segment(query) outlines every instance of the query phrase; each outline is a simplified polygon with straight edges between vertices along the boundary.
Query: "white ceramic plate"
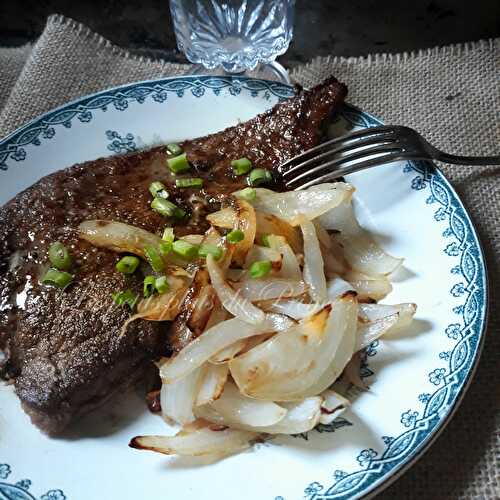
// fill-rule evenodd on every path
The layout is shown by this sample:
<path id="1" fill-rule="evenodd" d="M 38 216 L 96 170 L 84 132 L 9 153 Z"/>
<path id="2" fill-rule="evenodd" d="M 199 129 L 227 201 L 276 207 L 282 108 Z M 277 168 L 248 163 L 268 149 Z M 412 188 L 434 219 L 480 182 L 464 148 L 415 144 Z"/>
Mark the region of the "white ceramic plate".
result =
<path id="1" fill-rule="evenodd" d="M 330 426 L 323 426 L 305 436 L 276 438 L 273 442 L 208 466 L 197 466 L 182 460 L 128 448 L 129 439 L 136 434 L 161 434 L 164 428 L 161 419 L 149 413 L 138 394 L 131 394 L 82 422 L 80 432 L 64 439 L 49 439 L 30 424 L 10 386 L 0 385 L 0 498 L 21 500 L 158 499 L 208 499 L 271 500 L 355 498 L 381 490 L 414 462 L 444 427 L 467 388 L 479 356 L 486 319 L 487 290 L 485 266 L 477 236 L 462 203 L 441 173 L 428 163 L 397 163 L 350 176 L 349 180 L 357 187 L 357 208 L 363 224 L 375 232 L 380 243 L 393 255 L 405 257 L 405 266 L 385 303 L 416 302 L 419 308 L 412 328 L 403 334 L 376 342 L 368 348 L 363 373 L 372 390 L 355 396 L 351 409 Z M 257 80 L 204 77 L 185 77 L 144 82 L 116 88 L 74 101 L 33 121 L 0 142 L 0 204 L 45 175 L 80 161 L 133 150 L 160 141 L 172 141 L 204 135 L 251 117 L 294 93 L 289 86 Z M 377 125 L 380 121 L 347 105 L 331 126 L 338 132 Z"/>

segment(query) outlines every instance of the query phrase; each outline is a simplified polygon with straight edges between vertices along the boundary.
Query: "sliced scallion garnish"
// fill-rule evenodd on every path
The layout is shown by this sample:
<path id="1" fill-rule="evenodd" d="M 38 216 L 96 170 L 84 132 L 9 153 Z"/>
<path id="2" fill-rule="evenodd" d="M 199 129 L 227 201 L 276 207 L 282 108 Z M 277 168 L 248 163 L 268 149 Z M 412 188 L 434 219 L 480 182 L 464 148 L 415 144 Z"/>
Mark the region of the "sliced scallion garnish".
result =
<path id="1" fill-rule="evenodd" d="M 219 260 L 222 256 L 223 252 L 221 248 L 215 245 L 209 244 L 202 244 L 199 248 L 198 252 L 199 256 L 207 258 L 206 257 L 210 254 L 213 256 L 215 260 Z"/>
<path id="2" fill-rule="evenodd" d="M 262 244 L 263 246 L 270 247 L 269 236 L 271 235 L 267 234 L 262 234 L 261 239 Z"/>
<path id="3" fill-rule="evenodd" d="M 156 277 L 155 286 L 155 287 L 159 294 L 161 294 L 166 293 L 169 289 L 169 285 L 166 276 L 161 276 L 157 278 Z"/>
<path id="4" fill-rule="evenodd" d="M 252 264 L 249 269 L 249 273 L 252 278 L 261 278 L 267 276 L 271 270 L 272 266 L 271 261 L 267 260 L 263 260 L 261 261 L 257 261 Z"/>
<path id="5" fill-rule="evenodd" d="M 195 259 L 198 255 L 198 246 L 183 240 L 175 240 L 173 244 L 172 248 L 175 253 L 188 260 Z"/>
<path id="6" fill-rule="evenodd" d="M 129 289 L 112 294 L 113 299 L 116 304 L 121 306 L 122 305 L 126 305 L 132 310 L 133 310 L 138 299 L 137 295 Z"/>
<path id="7" fill-rule="evenodd" d="M 227 242 L 234 244 L 239 242 L 243 240 L 244 238 L 244 232 L 238 229 L 236 229 L 231 231 L 226 235 Z"/>
<path id="8" fill-rule="evenodd" d="M 172 250 L 172 242 L 163 241 L 159 243 L 159 250 L 161 254 L 161 255 L 165 256 L 169 254 Z"/>
<path id="9" fill-rule="evenodd" d="M 170 170 L 176 174 L 185 172 L 189 170 L 190 166 L 187 160 L 186 152 L 177 156 L 167 159 L 167 163 Z"/>
<path id="10" fill-rule="evenodd" d="M 257 186 L 266 183 L 272 182 L 273 179 L 270 171 L 266 169 L 260 168 L 256 168 L 251 171 L 249 175 L 249 184 L 252 186 Z"/>
<path id="11" fill-rule="evenodd" d="M 250 187 L 247 187 L 235 193 L 235 197 L 248 201 L 252 201 L 256 199 L 256 194 L 257 194 L 255 189 Z"/>
<path id="12" fill-rule="evenodd" d="M 175 238 L 174 231 L 175 230 L 171 227 L 166 227 L 163 232 L 162 239 L 167 242 L 173 242 Z"/>
<path id="13" fill-rule="evenodd" d="M 58 270 L 53 268 L 49 268 L 46 273 L 42 279 L 42 283 L 56 286 L 62 289 L 69 285 L 73 279 L 73 275 L 67 272 Z"/>
<path id="14" fill-rule="evenodd" d="M 66 270 L 70 268 L 72 263 L 72 260 L 68 250 L 61 242 L 55 242 L 50 245 L 48 253 L 49 259 L 52 264 L 56 268 L 60 270 Z"/>
<path id="15" fill-rule="evenodd" d="M 233 168 L 234 173 L 237 175 L 242 175 L 246 174 L 252 169 L 252 165 L 251 161 L 247 158 L 244 157 L 239 159 L 231 161 L 231 165 Z"/>
<path id="16" fill-rule="evenodd" d="M 147 260 L 155 272 L 162 272 L 164 269 L 164 263 L 158 250 L 152 246 L 146 246 L 144 249 L 145 256 Z"/>
<path id="17" fill-rule="evenodd" d="M 177 144 L 175 143 L 171 143 L 167 145 L 167 149 L 170 154 L 175 155 L 180 155 L 183 151 L 181 147 Z"/>
<path id="18" fill-rule="evenodd" d="M 155 276 L 149 275 L 144 278 L 143 287 L 143 293 L 145 298 L 149 297 L 154 293 L 156 280 Z"/>
<path id="19" fill-rule="evenodd" d="M 175 181 L 176 187 L 181 188 L 201 188 L 203 185 L 203 179 L 201 178 L 177 178 Z"/>
<path id="20" fill-rule="evenodd" d="M 116 270 L 121 273 L 126 274 L 133 274 L 139 265 L 140 261 L 136 256 L 125 256 L 118 261 L 116 265 Z"/>
<path id="21" fill-rule="evenodd" d="M 175 216 L 176 210 L 179 208 L 175 204 L 163 198 L 156 197 L 151 203 L 151 208 L 158 213 L 163 216 L 168 217 Z"/>
<path id="22" fill-rule="evenodd" d="M 150 184 L 149 189 L 150 192 L 153 197 L 168 198 L 169 195 L 164 184 L 159 181 L 155 181 Z"/>

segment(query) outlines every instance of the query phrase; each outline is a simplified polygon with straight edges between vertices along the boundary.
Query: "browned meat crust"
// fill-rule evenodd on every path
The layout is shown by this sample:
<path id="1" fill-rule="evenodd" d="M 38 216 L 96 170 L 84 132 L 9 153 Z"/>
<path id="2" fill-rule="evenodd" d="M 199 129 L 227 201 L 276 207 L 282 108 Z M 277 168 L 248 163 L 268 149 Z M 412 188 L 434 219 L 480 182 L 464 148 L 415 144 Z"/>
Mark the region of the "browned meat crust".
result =
<path id="1" fill-rule="evenodd" d="M 128 314 L 125 310 L 113 305 L 111 293 L 128 288 L 140 291 L 141 279 L 135 276 L 123 276 L 115 271 L 116 253 L 92 247 L 78 238 L 75 229 L 81 221 L 95 218 L 122 221 L 159 234 L 168 222 L 149 208 L 150 198 L 147 187 L 154 179 L 167 183 L 174 200 L 192 213 L 191 221 L 176 229 L 177 234 L 204 231 L 203 213 L 218 208 L 225 194 L 241 186 L 243 180 L 234 176 L 230 168 L 230 160 L 244 156 L 250 158 L 255 165 L 277 170 L 279 163 L 320 142 L 324 122 L 343 101 L 347 89 L 332 78 L 310 91 L 303 91 L 296 97 L 245 123 L 203 138 L 185 142 L 183 146 L 199 175 L 207 180 L 202 191 L 176 190 L 165 166 L 165 151 L 163 146 L 142 152 L 85 162 L 45 177 L 20 194 L 0 209 L 0 346 L 5 354 L 0 369 L 5 378 L 14 378 L 17 394 L 36 425 L 49 434 L 60 433 L 74 417 L 101 403 L 116 389 L 140 376 L 154 358 L 169 353 L 172 344 L 179 349 L 183 341 L 168 335 L 168 324 L 138 321 L 130 325 L 125 335 L 118 335 Z M 38 281 L 46 267 L 48 245 L 54 241 L 62 241 L 74 255 L 76 279 L 69 289 L 63 292 L 41 285 Z"/>

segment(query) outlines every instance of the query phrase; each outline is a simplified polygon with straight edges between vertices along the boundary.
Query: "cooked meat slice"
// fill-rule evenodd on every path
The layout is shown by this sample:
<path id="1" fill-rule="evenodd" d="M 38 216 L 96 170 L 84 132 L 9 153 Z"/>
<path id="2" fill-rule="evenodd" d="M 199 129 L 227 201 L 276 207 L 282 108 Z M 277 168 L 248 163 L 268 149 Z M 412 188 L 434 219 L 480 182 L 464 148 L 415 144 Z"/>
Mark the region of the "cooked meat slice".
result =
<path id="1" fill-rule="evenodd" d="M 79 238 L 76 229 L 81 221 L 92 219 L 104 219 L 124 222 L 158 234 L 171 222 L 151 210 L 148 186 L 155 179 L 166 184 L 174 202 L 186 208 L 191 218 L 175 228 L 177 235 L 205 231 L 204 214 L 219 208 L 228 193 L 242 186 L 244 179 L 234 176 L 229 164 L 232 159 L 246 156 L 257 166 L 278 170 L 279 163 L 320 142 L 323 126 L 333 111 L 341 105 L 346 93 L 345 87 L 332 78 L 310 91 L 306 91 L 247 122 L 206 137 L 185 142 L 183 146 L 198 175 L 204 178 L 204 189 L 177 189 L 167 168 L 165 148 L 159 147 L 146 151 L 85 162 L 45 177 L 20 194 L 0 209 L 0 347 L 3 351 L 0 369 L 4 378 L 15 378 L 15 388 L 24 408 L 38 427 L 50 434 L 60 433 L 73 418 L 106 401 L 109 396 L 143 375 L 154 359 L 181 347 L 190 339 L 189 325 L 198 324 L 189 314 L 183 314 L 171 332 L 182 332 L 182 338 L 168 334 L 169 324 L 139 320 L 130 324 L 124 335 L 120 335 L 121 328 L 130 313 L 114 304 L 111 293 L 126 289 L 141 293 L 142 279 L 139 273 L 127 277 L 115 271 L 118 254 L 93 246 Z M 75 281 L 63 291 L 42 285 L 39 281 L 46 269 L 48 246 L 55 241 L 61 241 L 69 248 L 74 259 Z"/>

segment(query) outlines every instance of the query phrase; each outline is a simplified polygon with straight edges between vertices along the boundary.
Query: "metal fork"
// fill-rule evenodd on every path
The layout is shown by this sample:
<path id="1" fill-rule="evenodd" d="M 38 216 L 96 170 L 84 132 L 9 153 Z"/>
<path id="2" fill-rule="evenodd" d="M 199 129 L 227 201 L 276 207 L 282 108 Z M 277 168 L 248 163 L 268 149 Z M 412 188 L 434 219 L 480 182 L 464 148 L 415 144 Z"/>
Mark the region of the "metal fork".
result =
<path id="1" fill-rule="evenodd" d="M 402 126 L 380 126 L 356 132 L 327 141 L 300 154 L 283 163 L 280 167 L 285 184 L 289 189 L 299 190 L 374 166 L 404 160 L 436 160 L 447 163 L 462 165 L 500 165 L 500 156 L 476 157 L 458 156 L 445 153 L 435 148 L 413 129 Z"/>

